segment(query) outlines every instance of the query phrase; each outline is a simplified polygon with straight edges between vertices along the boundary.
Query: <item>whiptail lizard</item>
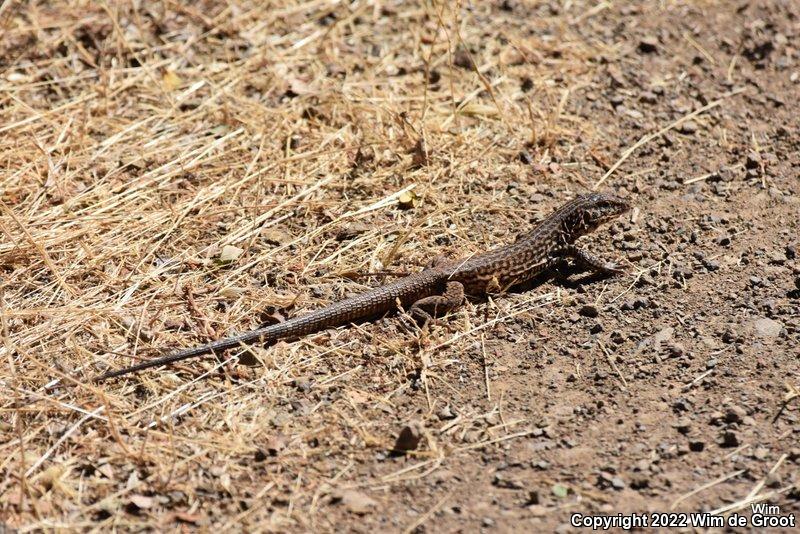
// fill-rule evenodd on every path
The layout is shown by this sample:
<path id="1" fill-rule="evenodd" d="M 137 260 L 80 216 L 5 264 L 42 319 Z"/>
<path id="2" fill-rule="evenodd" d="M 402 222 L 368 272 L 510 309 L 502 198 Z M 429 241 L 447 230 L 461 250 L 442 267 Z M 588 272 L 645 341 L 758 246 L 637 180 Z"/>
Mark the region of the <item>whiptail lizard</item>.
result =
<path id="1" fill-rule="evenodd" d="M 445 312 L 461 304 L 465 295 L 480 295 L 506 289 L 529 280 L 552 266 L 560 259 L 568 258 L 585 268 L 610 275 L 621 271 L 614 263 L 607 263 L 574 245 L 578 238 L 591 232 L 600 225 L 627 211 L 631 207 L 624 199 L 608 194 L 594 193 L 581 196 L 565 204 L 512 244 L 461 260 L 439 262 L 426 269 L 398 280 L 301 316 L 282 322 L 192 348 L 182 350 L 119 370 L 110 371 L 95 378 L 98 381 L 210 353 L 215 353 L 253 343 L 269 343 L 286 338 L 295 338 L 322 330 L 372 318 L 406 307 L 414 318 L 428 320 L 435 314 Z"/>

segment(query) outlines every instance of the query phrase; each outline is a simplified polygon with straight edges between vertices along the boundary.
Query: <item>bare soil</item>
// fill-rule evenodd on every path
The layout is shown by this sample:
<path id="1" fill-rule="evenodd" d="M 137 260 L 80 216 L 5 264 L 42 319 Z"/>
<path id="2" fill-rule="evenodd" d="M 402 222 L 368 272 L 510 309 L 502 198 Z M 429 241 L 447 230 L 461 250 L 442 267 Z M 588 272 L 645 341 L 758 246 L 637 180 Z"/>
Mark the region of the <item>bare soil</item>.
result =
<path id="1" fill-rule="evenodd" d="M 0 532 L 51 529 L 314 531 L 571 531 L 570 514 L 688 511 L 749 514 L 752 501 L 778 504 L 782 513 L 800 513 L 800 181 L 800 5 L 795 1 L 761 1 L 379 3 L 131 2 L 61 2 L 0 2 L 0 392 Z M 293 316 L 421 268 L 437 255 L 463 256 L 509 242 L 566 200 L 594 188 L 629 198 L 637 210 L 580 242 L 594 253 L 623 262 L 627 272 L 615 278 L 544 279 L 525 288 L 475 301 L 421 329 L 400 315 L 218 360 L 206 358 L 95 385 L 89 379 L 102 371 Z"/>

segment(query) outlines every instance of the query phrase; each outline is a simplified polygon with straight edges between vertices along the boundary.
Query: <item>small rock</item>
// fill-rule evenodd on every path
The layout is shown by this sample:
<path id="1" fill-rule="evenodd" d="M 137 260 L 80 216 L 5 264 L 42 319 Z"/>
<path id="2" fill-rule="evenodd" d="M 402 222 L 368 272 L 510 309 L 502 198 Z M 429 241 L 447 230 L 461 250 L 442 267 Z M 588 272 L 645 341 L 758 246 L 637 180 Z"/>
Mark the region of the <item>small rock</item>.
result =
<path id="1" fill-rule="evenodd" d="M 720 266 L 719 262 L 716 260 L 704 260 L 702 263 L 705 268 L 709 271 L 712 272 L 717 270 L 721 267 Z"/>
<path id="2" fill-rule="evenodd" d="M 500 418 L 497 413 L 488 413 L 484 418 L 485 423 L 489 426 L 494 426 L 500 424 L 501 422 Z"/>
<path id="3" fill-rule="evenodd" d="M 505 476 L 500 473 L 496 473 L 493 480 L 492 484 L 497 487 L 505 489 L 511 489 L 513 490 L 524 489 L 524 484 L 518 480 Z"/>
<path id="4" fill-rule="evenodd" d="M 527 509 L 530 514 L 534 517 L 544 517 L 548 515 L 551 511 L 549 507 L 533 503 L 533 504 L 528 505 Z"/>
<path id="5" fill-rule="evenodd" d="M 355 514 L 362 515 L 367 513 L 377 506 L 377 502 L 365 494 L 355 490 L 342 490 L 333 496 L 335 502 L 339 502 L 350 512 Z"/>
<path id="6" fill-rule="evenodd" d="M 222 249 L 219 257 L 220 261 L 225 262 L 231 262 L 237 259 L 245 250 L 232 245 L 225 245 Z"/>
<path id="7" fill-rule="evenodd" d="M 544 471 L 549 469 L 550 465 L 549 462 L 548 462 L 544 460 L 540 460 L 540 461 L 533 463 L 532 466 L 537 469 Z"/>
<path id="8" fill-rule="evenodd" d="M 688 434 L 691 428 L 691 420 L 687 417 L 680 417 L 673 426 L 676 430 L 682 434 Z"/>
<path id="9" fill-rule="evenodd" d="M 687 265 L 676 265 L 673 270 L 672 275 L 677 280 L 685 279 L 689 279 L 693 277 L 693 271 L 691 267 Z"/>
<path id="10" fill-rule="evenodd" d="M 655 104 L 657 101 L 657 95 L 650 91 L 643 91 L 640 95 L 640 100 L 645 103 L 650 104 Z"/>
<path id="11" fill-rule="evenodd" d="M 673 402 L 672 406 L 673 410 L 677 413 L 688 411 L 692 408 L 692 403 L 688 399 L 682 398 L 678 398 Z"/>
<path id="12" fill-rule="evenodd" d="M 285 232 L 280 230 L 276 228 L 266 228 L 261 230 L 260 236 L 266 243 L 274 245 L 280 245 L 288 242 L 291 240 L 291 236 Z"/>
<path id="13" fill-rule="evenodd" d="M 686 352 L 684 345 L 676 342 L 677 343 L 670 343 L 668 347 L 669 355 L 673 358 L 677 358 L 683 356 Z"/>
<path id="14" fill-rule="evenodd" d="M 750 151 L 747 155 L 745 166 L 748 169 L 756 169 L 760 168 L 762 160 L 758 152 Z"/>
<path id="15" fill-rule="evenodd" d="M 628 108 L 624 106 L 619 106 L 616 111 L 619 114 L 625 115 L 631 118 L 638 120 L 642 119 L 644 117 L 643 113 L 642 113 L 637 110 Z"/>
<path id="16" fill-rule="evenodd" d="M 147 509 L 153 506 L 154 502 L 154 498 L 138 494 L 132 494 L 129 499 L 130 504 L 137 509 Z"/>
<path id="17" fill-rule="evenodd" d="M 594 318 L 598 316 L 599 312 L 598 308 L 595 305 L 587 304 L 581 307 L 578 313 L 583 316 L 588 317 Z"/>
<path id="18" fill-rule="evenodd" d="M 726 410 L 725 417 L 725 422 L 730 424 L 731 423 L 741 423 L 747 415 L 747 413 L 745 409 L 737 405 L 732 405 Z"/>
<path id="19" fill-rule="evenodd" d="M 616 476 L 611 479 L 611 486 L 616 490 L 620 490 L 625 489 L 626 485 L 622 478 L 618 476 Z"/>
<path id="20" fill-rule="evenodd" d="M 723 448 L 731 448 L 736 447 L 740 445 L 740 441 L 737 435 L 734 431 L 730 430 L 725 430 L 721 435 L 718 444 Z"/>
<path id="21" fill-rule="evenodd" d="M 773 338 L 778 337 L 783 329 L 783 323 L 767 318 L 763 318 L 755 321 L 753 324 L 756 335 L 763 338 Z"/>
<path id="22" fill-rule="evenodd" d="M 713 358 L 711 359 L 709 359 L 706 363 L 706 368 L 708 369 L 712 369 L 717 366 L 718 360 Z"/>
<path id="23" fill-rule="evenodd" d="M 717 174 L 720 180 L 724 182 L 730 182 L 734 180 L 739 174 L 737 168 L 729 166 L 721 166 Z"/>
<path id="24" fill-rule="evenodd" d="M 713 411 L 710 415 L 709 419 L 711 424 L 715 425 L 719 425 L 723 422 L 725 418 L 725 414 L 721 412 L 717 411 Z"/>
<path id="25" fill-rule="evenodd" d="M 724 343 L 728 344 L 736 342 L 741 342 L 743 339 L 740 333 L 739 326 L 735 324 L 729 324 L 725 330 L 722 335 L 722 339 Z"/>
<path id="26" fill-rule="evenodd" d="M 670 326 L 666 327 L 668 328 L 663 328 L 654 334 L 653 335 L 653 342 L 655 345 L 659 345 L 664 342 L 672 339 L 672 335 L 676 330 Z"/>
<path id="27" fill-rule="evenodd" d="M 691 135 L 697 132 L 698 128 L 697 124 L 694 121 L 688 120 L 682 124 L 677 130 L 686 135 Z"/>
<path id="28" fill-rule="evenodd" d="M 575 373 L 571 373 L 567 376 L 566 381 L 566 382 L 571 383 L 573 383 L 577 381 L 577 376 Z"/>
<path id="29" fill-rule="evenodd" d="M 456 416 L 451 409 L 450 405 L 447 405 L 441 409 L 437 413 L 437 417 L 441 420 L 450 420 L 455 418 Z"/>
<path id="30" fill-rule="evenodd" d="M 397 438 L 394 446 L 394 450 L 399 451 L 409 451 L 414 450 L 418 447 L 423 435 L 422 426 L 417 422 L 411 422 L 401 430 Z"/>

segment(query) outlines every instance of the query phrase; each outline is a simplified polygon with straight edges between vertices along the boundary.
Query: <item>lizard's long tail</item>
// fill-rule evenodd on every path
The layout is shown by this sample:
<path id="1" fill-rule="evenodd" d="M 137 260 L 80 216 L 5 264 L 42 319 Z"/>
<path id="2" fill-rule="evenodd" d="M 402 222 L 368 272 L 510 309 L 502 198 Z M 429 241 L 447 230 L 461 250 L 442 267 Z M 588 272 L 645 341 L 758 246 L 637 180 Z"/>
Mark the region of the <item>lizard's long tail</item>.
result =
<path id="1" fill-rule="evenodd" d="M 429 287 L 422 272 L 392 284 L 379 287 L 287 321 L 216 341 L 196 347 L 188 348 L 128 367 L 107 372 L 93 379 L 97 382 L 149 368 L 168 364 L 206 354 L 215 353 L 253 343 L 272 343 L 280 339 L 304 336 L 318 331 L 343 325 L 381 315 L 395 308 L 397 298 L 405 305 L 429 293 Z M 421 283 L 409 284 L 408 279 L 420 279 Z"/>

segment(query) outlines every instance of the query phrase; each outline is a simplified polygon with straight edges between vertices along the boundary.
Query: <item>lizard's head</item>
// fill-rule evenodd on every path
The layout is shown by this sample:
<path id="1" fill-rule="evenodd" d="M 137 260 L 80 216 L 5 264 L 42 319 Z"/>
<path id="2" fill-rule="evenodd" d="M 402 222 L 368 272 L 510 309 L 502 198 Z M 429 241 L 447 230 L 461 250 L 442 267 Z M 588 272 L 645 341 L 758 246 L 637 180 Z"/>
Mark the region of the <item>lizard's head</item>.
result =
<path id="1" fill-rule="evenodd" d="M 576 237 L 589 233 L 602 224 L 607 222 L 628 211 L 632 207 L 627 201 L 620 197 L 614 195 L 602 193 L 591 193 L 577 198 L 571 203 L 573 208 L 572 213 L 566 218 L 567 230 L 570 234 Z"/>

